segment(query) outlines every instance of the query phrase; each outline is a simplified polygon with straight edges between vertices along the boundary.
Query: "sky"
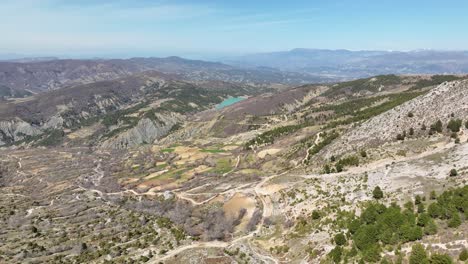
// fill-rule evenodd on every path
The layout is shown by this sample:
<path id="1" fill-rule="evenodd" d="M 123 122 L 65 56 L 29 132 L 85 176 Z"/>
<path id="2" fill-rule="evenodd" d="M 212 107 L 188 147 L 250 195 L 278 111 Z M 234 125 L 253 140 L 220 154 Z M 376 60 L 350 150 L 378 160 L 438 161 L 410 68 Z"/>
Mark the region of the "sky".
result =
<path id="1" fill-rule="evenodd" d="M 351 0 L 280 0 L 200 0 L 196 1 L 180 0 L 165 1 L 149 0 L 81 0 L 0 0 L 0 54 L 20 54 L 40 56 L 97 57 L 167 56 L 173 55 L 195 58 L 204 58 L 286 50 L 298 48 L 344 49 L 357 50 L 412 50 L 419 49 L 468 50 L 468 1 L 464 0 Z"/>

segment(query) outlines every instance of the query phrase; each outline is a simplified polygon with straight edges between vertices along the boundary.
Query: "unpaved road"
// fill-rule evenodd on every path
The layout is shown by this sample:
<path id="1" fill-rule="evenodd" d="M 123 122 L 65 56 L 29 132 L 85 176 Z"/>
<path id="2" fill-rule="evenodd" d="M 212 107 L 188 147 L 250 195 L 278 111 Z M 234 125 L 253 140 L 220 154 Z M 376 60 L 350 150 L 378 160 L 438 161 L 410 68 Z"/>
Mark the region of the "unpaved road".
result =
<path id="1" fill-rule="evenodd" d="M 306 164 L 305 163 L 309 158 L 310 154 L 310 150 L 319 143 L 321 134 L 323 132 L 319 132 L 318 131 L 317 136 L 315 140 L 313 145 L 307 149 L 305 158 L 303 159 L 302 164 Z"/>

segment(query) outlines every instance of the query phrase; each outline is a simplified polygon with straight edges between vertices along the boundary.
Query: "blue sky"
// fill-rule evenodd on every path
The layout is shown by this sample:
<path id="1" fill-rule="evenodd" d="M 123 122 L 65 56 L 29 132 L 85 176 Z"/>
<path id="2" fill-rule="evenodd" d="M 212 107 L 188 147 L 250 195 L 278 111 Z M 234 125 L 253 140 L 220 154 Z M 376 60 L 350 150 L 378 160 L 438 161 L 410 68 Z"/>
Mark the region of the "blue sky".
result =
<path id="1" fill-rule="evenodd" d="M 0 53 L 13 53 L 43 55 L 92 56 L 161 56 L 176 55 L 190 57 L 211 57 L 249 53 L 285 50 L 296 48 L 313 48 L 366 50 L 406 50 L 421 49 L 468 50 L 468 1 L 404 0 L 333 0 L 325 1 L 315 0 L 303 1 L 285 0 L 281 1 L 251 0 L 204 0 L 194 1 L 182 0 L 166 1 L 132 0 L 104 1 L 40 0 L 0 0 Z"/>

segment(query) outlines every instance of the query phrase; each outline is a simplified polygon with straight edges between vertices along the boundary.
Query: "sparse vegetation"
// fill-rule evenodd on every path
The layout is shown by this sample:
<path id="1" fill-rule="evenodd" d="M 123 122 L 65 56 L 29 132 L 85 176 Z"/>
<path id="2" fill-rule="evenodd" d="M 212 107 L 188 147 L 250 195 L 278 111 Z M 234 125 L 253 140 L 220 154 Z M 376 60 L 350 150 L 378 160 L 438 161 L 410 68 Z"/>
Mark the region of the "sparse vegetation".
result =
<path id="1" fill-rule="evenodd" d="M 284 126 L 275 128 L 271 130 L 265 132 L 259 135 L 245 143 L 245 149 L 250 149 L 255 146 L 260 146 L 266 144 L 272 144 L 276 138 L 290 134 L 300 129 L 312 125 L 309 123 L 301 123 L 303 124 Z"/>

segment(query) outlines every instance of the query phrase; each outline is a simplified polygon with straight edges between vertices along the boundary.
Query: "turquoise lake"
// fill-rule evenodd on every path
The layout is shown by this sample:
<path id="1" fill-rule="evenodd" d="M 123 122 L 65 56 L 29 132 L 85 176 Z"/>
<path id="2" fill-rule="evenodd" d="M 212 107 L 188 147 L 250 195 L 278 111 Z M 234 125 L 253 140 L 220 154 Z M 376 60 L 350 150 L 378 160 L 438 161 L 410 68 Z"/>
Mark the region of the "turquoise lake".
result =
<path id="1" fill-rule="evenodd" d="M 241 101 L 246 99 L 246 97 L 229 97 L 222 102 L 216 106 L 216 110 L 217 108 L 218 110 L 233 104 Z"/>

